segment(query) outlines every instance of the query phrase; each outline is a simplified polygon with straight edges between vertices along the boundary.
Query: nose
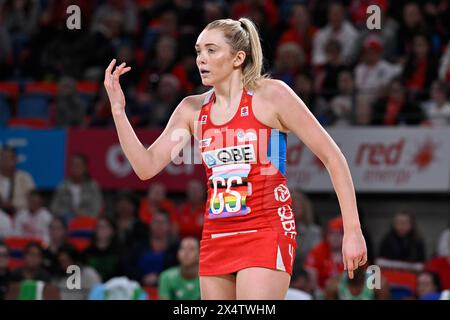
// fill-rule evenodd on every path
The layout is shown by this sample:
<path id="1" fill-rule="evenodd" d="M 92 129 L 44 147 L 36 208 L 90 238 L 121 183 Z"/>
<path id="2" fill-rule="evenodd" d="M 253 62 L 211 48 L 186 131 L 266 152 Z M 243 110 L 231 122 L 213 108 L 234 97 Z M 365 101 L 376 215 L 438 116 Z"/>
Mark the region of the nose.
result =
<path id="1" fill-rule="evenodd" d="M 202 53 L 201 53 L 197 55 L 197 65 L 204 65 L 206 62 L 206 58 L 204 54 Z"/>

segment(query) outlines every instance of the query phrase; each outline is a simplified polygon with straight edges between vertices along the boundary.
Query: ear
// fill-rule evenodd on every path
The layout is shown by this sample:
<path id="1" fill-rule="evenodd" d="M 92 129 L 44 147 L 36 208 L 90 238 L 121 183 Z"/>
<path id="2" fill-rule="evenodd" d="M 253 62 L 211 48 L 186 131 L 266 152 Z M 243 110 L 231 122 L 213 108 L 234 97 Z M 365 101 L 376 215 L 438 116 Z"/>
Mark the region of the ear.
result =
<path id="1" fill-rule="evenodd" d="M 238 51 L 235 56 L 233 60 L 233 66 L 236 67 L 236 68 L 241 66 L 244 62 L 246 57 L 246 53 L 243 51 Z"/>

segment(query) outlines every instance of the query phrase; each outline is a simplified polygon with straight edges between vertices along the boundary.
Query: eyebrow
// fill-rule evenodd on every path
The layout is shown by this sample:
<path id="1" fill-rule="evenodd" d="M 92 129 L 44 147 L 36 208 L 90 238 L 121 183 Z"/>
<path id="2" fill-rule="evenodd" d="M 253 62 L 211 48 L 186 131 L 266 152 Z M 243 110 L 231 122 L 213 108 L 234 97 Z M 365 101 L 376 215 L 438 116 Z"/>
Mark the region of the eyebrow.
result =
<path id="1" fill-rule="evenodd" d="M 217 44 L 213 43 L 207 43 L 206 42 L 205 47 L 210 46 L 217 46 Z M 197 44 L 195 44 L 195 48 L 198 48 L 200 46 Z"/>

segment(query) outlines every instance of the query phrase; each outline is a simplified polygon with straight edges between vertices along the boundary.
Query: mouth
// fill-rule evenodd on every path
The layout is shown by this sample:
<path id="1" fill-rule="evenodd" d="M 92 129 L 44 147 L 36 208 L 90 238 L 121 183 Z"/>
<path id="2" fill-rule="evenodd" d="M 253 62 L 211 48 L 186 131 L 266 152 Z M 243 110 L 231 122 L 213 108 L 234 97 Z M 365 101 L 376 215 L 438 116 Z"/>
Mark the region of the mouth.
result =
<path id="1" fill-rule="evenodd" d="M 200 73 L 202 77 L 203 76 L 210 74 L 210 71 L 205 69 L 200 69 Z"/>

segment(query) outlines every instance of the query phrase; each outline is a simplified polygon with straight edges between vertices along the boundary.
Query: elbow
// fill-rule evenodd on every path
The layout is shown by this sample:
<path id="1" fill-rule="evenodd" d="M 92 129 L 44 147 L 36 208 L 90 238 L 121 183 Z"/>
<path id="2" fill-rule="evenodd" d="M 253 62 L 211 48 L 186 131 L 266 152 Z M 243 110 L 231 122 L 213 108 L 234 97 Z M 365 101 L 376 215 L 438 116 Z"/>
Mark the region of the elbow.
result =
<path id="1" fill-rule="evenodd" d="M 340 149 L 337 149 L 336 152 L 333 152 L 326 156 L 323 162 L 325 167 L 328 168 L 335 167 L 333 166 L 340 165 L 347 165 L 347 160 L 346 158 Z"/>
<path id="2" fill-rule="evenodd" d="M 152 172 L 148 171 L 135 171 L 136 174 L 141 181 L 145 181 L 150 179 L 155 175 Z"/>

